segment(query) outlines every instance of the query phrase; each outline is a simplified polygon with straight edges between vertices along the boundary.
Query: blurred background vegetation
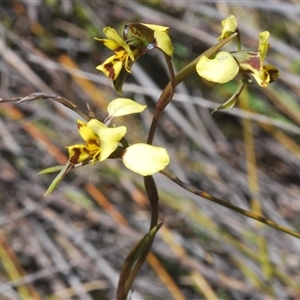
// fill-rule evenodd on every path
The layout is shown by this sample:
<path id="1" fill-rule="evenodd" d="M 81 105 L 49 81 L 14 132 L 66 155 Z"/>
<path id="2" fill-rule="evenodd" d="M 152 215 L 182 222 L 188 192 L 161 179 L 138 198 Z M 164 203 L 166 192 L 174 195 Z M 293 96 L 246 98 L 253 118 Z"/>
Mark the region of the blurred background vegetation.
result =
<path id="1" fill-rule="evenodd" d="M 153 23 L 169 26 L 175 49 L 174 66 L 178 70 L 216 42 L 221 30 L 221 20 L 233 13 L 237 18 L 244 49 L 257 50 L 259 32 L 269 29 L 271 36 L 267 62 L 280 68 L 281 77 L 265 90 L 253 84 L 244 92 L 235 108 L 210 115 L 211 111 L 231 96 L 239 81 L 233 81 L 225 85 L 213 84 L 199 78 L 196 73 L 177 88 L 174 99 L 163 114 L 154 143 L 167 149 L 172 159 L 168 169 L 186 182 L 240 207 L 263 215 L 284 226 L 299 231 L 300 196 L 300 119 L 299 92 L 300 46 L 299 31 L 300 3 L 295 1 L 68 1 L 0 1 L 0 98 L 23 97 L 35 92 L 53 93 L 70 99 L 85 110 L 87 101 L 101 121 L 105 117 L 107 103 L 118 96 L 113 89 L 111 81 L 94 68 L 112 54 L 93 38 L 103 36 L 102 27 L 111 26 L 121 32 L 127 22 Z M 53 194 L 42 197 L 55 175 L 36 175 L 41 169 L 67 162 L 65 146 L 81 142 L 75 122 L 78 117 L 74 112 L 50 100 L 42 100 L 29 103 L 0 105 L 0 299 L 114 299 L 118 275 L 123 262 L 132 247 L 148 230 L 150 215 L 141 177 L 126 169 L 121 162 L 113 160 L 71 171 Z M 155 240 L 152 251 L 135 282 L 132 299 L 300 299 L 300 240 L 189 193 L 158 173 L 155 177 L 160 192 L 160 218 L 164 223 Z M 125 96 L 147 104 L 150 109 L 140 115 L 121 118 L 115 123 L 128 125 L 128 142 L 145 142 L 155 104 L 169 77 L 161 53 L 153 51 L 135 63 L 123 89 Z M 234 43 L 230 43 L 225 49 L 236 50 Z"/>

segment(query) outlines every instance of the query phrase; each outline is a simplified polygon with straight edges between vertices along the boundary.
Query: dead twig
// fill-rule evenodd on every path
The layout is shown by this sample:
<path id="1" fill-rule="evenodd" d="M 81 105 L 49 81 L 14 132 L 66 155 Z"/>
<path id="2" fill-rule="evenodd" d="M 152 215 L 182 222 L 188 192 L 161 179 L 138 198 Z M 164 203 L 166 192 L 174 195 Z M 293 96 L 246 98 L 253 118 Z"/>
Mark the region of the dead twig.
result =
<path id="1" fill-rule="evenodd" d="M 43 99 L 50 99 L 55 101 L 74 111 L 86 120 L 90 120 L 94 115 L 91 111 L 91 110 L 90 106 L 87 106 L 87 107 L 89 114 L 87 114 L 83 112 L 79 109 L 77 105 L 75 105 L 72 101 L 58 95 L 54 94 L 49 94 L 41 92 L 36 92 L 38 93 L 33 93 L 25 97 L 5 98 L 0 98 L 0 103 L 13 102 L 21 103 L 26 102 Z"/>

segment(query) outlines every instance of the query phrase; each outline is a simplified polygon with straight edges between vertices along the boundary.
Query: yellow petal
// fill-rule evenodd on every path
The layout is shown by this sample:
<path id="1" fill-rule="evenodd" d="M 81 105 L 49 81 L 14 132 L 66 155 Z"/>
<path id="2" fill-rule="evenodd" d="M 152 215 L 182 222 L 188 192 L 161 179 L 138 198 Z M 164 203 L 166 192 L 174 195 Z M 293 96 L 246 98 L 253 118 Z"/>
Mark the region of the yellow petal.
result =
<path id="1" fill-rule="evenodd" d="M 100 65 L 96 67 L 96 69 L 101 71 L 105 74 L 104 75 L 113 80 L 115 80 L 119 75 L 121 71 L 123 66 L 123 63 L 115 54 L 107 59 Z"/>
<path id="2" fill-rule="evenodd" d="M 220 83 L 225 83 L 229 81 L 234 78 L 237 74 L 239 70 L 239 65 L 230 53 L 224 51 L 220 51 L 214 59 L 210 59 L 205 56 L 201 56 L 196 66 L 197 71 L 200 76 L 210 81 Z"/>
<path id="3" fill-rule="evenodd" d="M 90 153 L 84 145 L 72 145 L 74 146 L 65 147 L 68 149 L 69 155 L 69 159 L 71 163 L 76 164 L 84 161 L 91 157 Z"/>
<path id="4" fill-rule="evenodd" d="M 109 49 L 114 51 L 120 48 L 120 46 L 116 41 L 109 39 L 104 39 L 96 38 L 94 39 L 103 43 L 105 47 L 109 48 Z"/>
<path id="5" fill-rule="evenodd" d="M 84 141 L 93 140 L 97 139 L 97 137 L 93 132 L 89 126 L 84 122 L 80 120 L 77 120 L 77 125 L 79 133 Z"/>
<path id="6" fill-rule="evenodd" d="M 149 28 L 154 31 L 154 37 L 156 40 L 156 47 L 160 49 L 164 52 L 169 56 L 172 57 L 174 52 L 174 49 L 170 38 L 168 34 L 169 27 L 162 26 L 153 24 L 149 24 L 141 23 L 143 25 Z"/>
<path id="7" fill-rule="evenodd" d="M 147 106 L 146 105 L 142 105 L 130 99 L 126 98 L 117 98 L 110 102 L 107 108 L 109 117 L 111 119 L 115 117 L 117 117 L 135 113 L 139 113 L 143 111 Z"/>
<path id="8" fill-rule="evenodd" d="M 133 26 L 139 31 L 134 35 L 138 36 L 137 33 L 139 33 L 140 37 L 144 37 L 150 44 L 157 48 L 161 50 L 169 56 L 172 57 L 173 55 L 174 49 L 170 38 L 168 34 L 169 27 L 152 24 L 138 23 Z"/>
<path id="9" fill-rule="evenodd" d="M 153 24 L 140 23 L 143 25 L 153 30 L 154 31 L 159 31 L 168 33 L 169 27 L 159 25 Z"/>
<path id="10" fill-rule="evenodd" d="M 103 123 L 96 119 L 91 119 L 87 124 L 87 125 L 91 130 L 94 134 L 98 136 L 98 132 L 100 128 L 106 127 Z"/>
<path id="11" fill-rule="evenodd" d="M 275 66 L 271 65 L 264 65 L 265 70 L 266 69 L 270 76 L 270 83 L 274 81 L 279 77 L 280 73 L 279 71 Z"/>
<path id="12" fill-rule="evenodd" d="M 229 17 L 222 21 L 222 25 L 223 27 L 221 35 L 218 39 L 221 40 L 225 39 L 231 35 L 235 32 L 236 32 L 238 26 L 237 25 L 237 21 L 234 15 L 230 15 Z"/>
<path id="13" fill-rule="evenodd" d="M 247 51 L 244 50 L 242 51 L 231 52 L 231 54 L 237 61 L 239 65 L 240 69 L 247 71 L 245 72 L 255 73 L 259 73 L 262 67 L 261 62 L 260 54 L 259 52 Z"/>
<path id="14" fill-rule="evenodd" d="M 166 167 L 169 163 L 169 157 L 167 151 L 163 148 L 145 144 L 139 143 L 141 144 L 135 144 L 127 148 L 124 153 L 122 158 L 124 163 L 127 168 L 139 174 L 144 176 L 151 175 L 160 171 Z"/>
<path id="15" fill-rule="evenodd" d="M 264 31 L 259 34 L 260 41 L 259 43 L 259 47 L 258 49 L 260 53 L 261 63 L 262 66 L 264 61 L 264 60 L 269 47 L 268 38 L 269 40 L 270 33 L 268 31 Z"/>
<path id="16" fill-rule="evenodd" d="M 259 85 L 262 87 L 267 87 L 270 82 L 270 75 L 265 67 L 266 66 L 263 66 L 260 72 L 251 74 Z"/>
<path id="17" fill-rule="evenodd" d="M 162 31 L 155 31 L 154 34 L 154 36 L 156 40 L 156 47 L 160 49 L 169 56 L 172 57 L 174 52 L 174 49 L 171 40 L 169 36 L 166 32 Z"/>
<path id="18" fill-rule="evenodd" d="M 116 31 L 116 30 L 110 27 L 105 27 L 103 30 L 104 34 L 110 39 L 114 41 L 118 44 L 127 52 L 133 62 L 135 60 L 134 56 L 129 46 L 121 37 Z"/>
<path id="19" fill-rule="evenodd" d="M 102 161 L 109 157 L 109 155 L 113 153 L 116 149 L 118 146 L 118 144 L 122 137 L 126 134 L 126 130 L 127 130 L 125 126 L 118 126 L 120 127 L 110 128 L 107 127 L 99 129 L 99 134 L 98 132 L 101 142 L 101 154 L 99 160 Z"/>

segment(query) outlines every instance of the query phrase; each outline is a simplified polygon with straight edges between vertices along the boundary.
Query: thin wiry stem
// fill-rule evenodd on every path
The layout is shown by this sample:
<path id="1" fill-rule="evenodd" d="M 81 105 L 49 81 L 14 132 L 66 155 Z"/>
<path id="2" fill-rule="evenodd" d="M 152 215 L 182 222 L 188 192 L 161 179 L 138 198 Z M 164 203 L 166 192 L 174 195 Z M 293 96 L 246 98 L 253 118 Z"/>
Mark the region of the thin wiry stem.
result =
<path id="1" fill-rule="evenodd" d="M 278 230 L 286 233 L 290 235 L 295 237 L 300 238 L 300 233 L 297 232 L 280 225 L 269 219 L 265 217 L 243 209 L 233 205 L 226 201 L 219 198 L 213 196 L 208 193 L 180 180 L 177 176 L 166 170 L 162 170 L 161 173 L 163 174 L 172 181 L 177 184 L 184 189 L 196 195 L 204 198 L 212 202 L 216 203 L 220 205 L 228 208 L 232 210 L 249 218 L 251 218 L 270 226 Z"/>
<path id="2" fill-rule="evenodd" d="M 5 98 L 0 98 L 0 103 L 11 102 L 23 103 L 24 102 L 43 99 L 50 99 L 62 104 L 63 105 L 72 110 L 78 114 L 83 118 L 88 121 L 92 118 L 91 114 L 91 110 L 89 106 L 87 107 L 88 111 L 89 111 L 89 115 L 86 114 L 79 109 L 77 105 L 76 105 L 71 101 L 63 97 L 59 96 L 55 94 L 46 94 L 48 93 L 36 92 L 38 93 L 33 93 L 25 97 Z"/>

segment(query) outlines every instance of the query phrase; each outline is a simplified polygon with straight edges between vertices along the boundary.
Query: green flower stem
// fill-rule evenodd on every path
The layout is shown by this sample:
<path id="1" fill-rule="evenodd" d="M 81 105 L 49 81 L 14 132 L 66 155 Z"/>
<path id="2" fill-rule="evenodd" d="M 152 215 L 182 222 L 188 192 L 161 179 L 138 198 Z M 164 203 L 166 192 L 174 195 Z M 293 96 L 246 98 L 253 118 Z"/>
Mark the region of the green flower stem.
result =
<path id="1" fill-rule="evenodd" d="M 175 183 L 186 190 L 194 194 L 202 197 L 208 200 L 230 209 L 240 214 L 253 219 L 270 226 L 278 230 L 288 234 L 295 237 L 300 238 L 300 233 L 297 232 L 285 227 L 278 224 L 267 218 L 263 216 L 261 216 L 250 211 L 245 210 L 231 204 L 226 201 L 213 196 L 206 192 L 200 190 L 191 185 L 186 183 L 182 181 L 176 176 L 171 173 L 165 169 L 166 170 L 159 171 Z"/>
<path id="2" fill-rule="evenodd" d="M 169 103 L 172 100 L 176 86 L 183 81 L 195 71 L 197 62 L 202 55 L 210 57 L 214 54 L 220 49 L 238 34 L 236 32 L 227 38 L 221 41 L 204 52 L 186 66 L 178 72 L 175 76 L 174 80 L 171 78 L 170 82 L 166 86 L 161 95 L 157 103 L 151 126 L 149 132 L 147 142 L 148 144 L 152 144 L 156 129 L 158 121 L 164 109 Z M 167 59 L 167 63 L 169 67 L 169 64 Z"/>
<path id="3" fill-rule="evenodd" d="M 161 227 L 162 223 L 155 226 L 135 245 L 126 258 L 122 266 L 122 269 L 120 274 L 117 292 L 117 300 L 126 300 L 128 293 L 135 278 L 137 274 L 144 262 L 150 250 L 155 236 L 158 231 Z"/>
<path id="4" fill-rule="evenodd" d="M 227 109 L 233 107 L 236 103 L 246 84 L 245 80 L 241 81 L 236 92 L 225 102 L 212 111 L 211 114 L 212 114 L 218 111 L 223 109 Z"/>
<path id="5" fill-rule="evenodd" d="M 169 70 L 170 78 L 170 82 L 172 87 L 175 88 L 175 74 L 172 62 L 171 57 L 167 55 L 164 52 L 164 57 L 167 64 L 168 70 Z"/>
<path id="6" fill-rule="evenodd" d="M 238 51 L 241 51 L 241 46 L 242 48 L 241 41 L 238 27 L 236 33 L 237 31 L 237 47 Z"/>
<path id="7" fill-rule="evenodd" d="M 156 233 L 162 225 L 162 223 L 158 224 L 159 204 L 158 206 L 159 200 L 158 193 L 156 185 L 152 176 L 144 176 L 144 183 L 147 195 L 150 203 L 151 209 L 151 216 L 150 229 L 149 233 L 145 236 L 136 244 L 127 257 L 123 264 L 119 279 L 117 295 L 117 300 L 126 300 L 129 291 L 134 280 L 145 261 L 149 252 L 150 252 L 154 238 Z"/>
<path id="8" fill-rule="evenodd" d="M 151 215 L 150 230 L 155 226 L 156 226 L 158 222 L 159 206 L 159 198 L 157 188 L 154 180 L 152 176 L 144 176 L 144 183 L 146 192 L 150 203 L 151 209 Z"/>
<path id="9" fill-rule="evenodd" d="M 155 237 L 155 235 L 154 234 L 152 238 L 149 242 L 143 250 L 143 251 L 132 268 L 126 283 L 125 287 L 126 297 L 128 293 L 131 287 L 133 282 L 144 263 L 152 247 L 153 241 Z M 157 225 L 158 229 L 157 230 L 162 226 L 162 223 Z M 152 228 L 155 229 L 156 227 Z M 128 298 L 125 298 L 125 299 L 126 300 Z"/>

